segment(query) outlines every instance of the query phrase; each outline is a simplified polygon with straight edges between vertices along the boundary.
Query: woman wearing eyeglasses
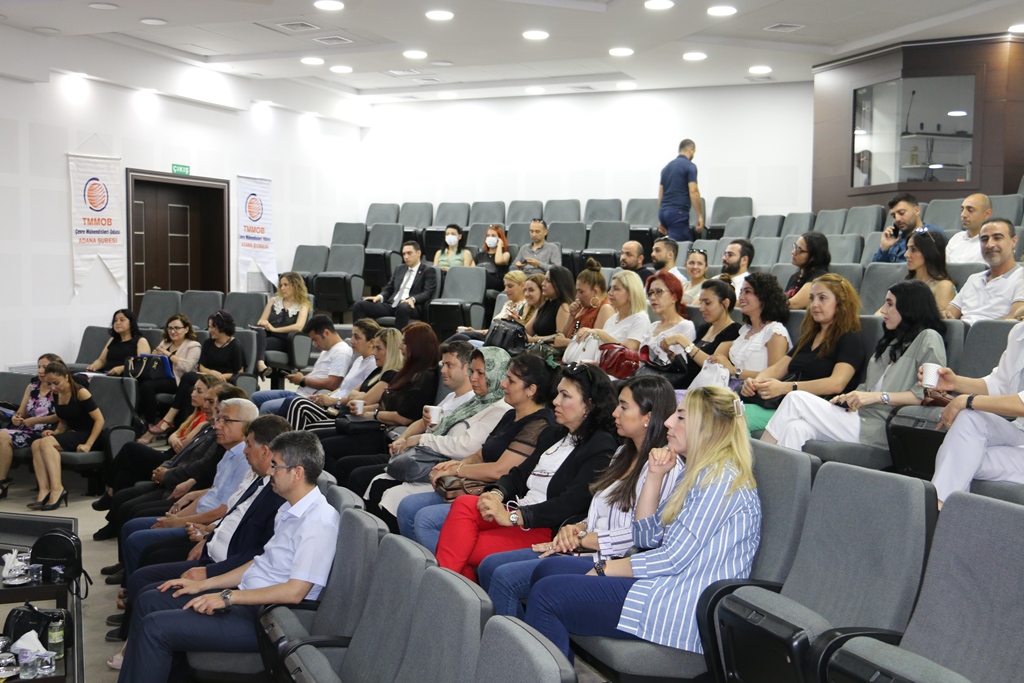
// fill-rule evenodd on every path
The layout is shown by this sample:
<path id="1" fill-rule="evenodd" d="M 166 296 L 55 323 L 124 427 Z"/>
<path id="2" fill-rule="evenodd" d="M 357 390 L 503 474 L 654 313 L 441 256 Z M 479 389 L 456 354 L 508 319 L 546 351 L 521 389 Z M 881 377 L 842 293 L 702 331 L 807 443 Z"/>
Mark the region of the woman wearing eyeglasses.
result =
<path id="1" fill-rule="evenodd" d="M 790 310 L 801 310 L 806 308 L 810 302 L 811 282 L 828 272 L 831 259 L 827 237 L 821 233 L 807 232 L 799 237 L 792 248 L 792 254 L 791 263 L 800 269 L 790 277 L 785 289 L 785 294 L 788 300 Z"/>
<path id="2" fill-rule="evenodd" d="M 174 394 L 185 373 L 192 372 L 198 367 L 201 351 L 201 346 L 187 316 L 180 314 L 174 314 L 167 320 L 163 329 L 162 342 L 152 350 L 152 354 L 168 357 L 174 377 L 168 378 L 140 380 L 138 388 L 140 412 L 149 426 L 158 428 L 159 410 L 156 395 L 162 393 Z M 138 441 L 146 445 L 154 440 L 155 434 L 148 429 Z"/>
<path id="3" fill-rule="evenodd" d="M 706 250 L 700 249 L 690 249 L 687 253 L 685 265 L 685 269 L 690 278 L 689 283 L 685 284 L 683 295 L 684 301 L 687 305 L 691 305 L 700 297 L 701 286 L 706 280 L 706 274 L 708 267 L 708 258 Z"/>
<path id="4" fill-rule="evenodd" d="M 649 305 L 660 320 L 650 324 L 640 343 L 641 357 L 645 346 L 648 350 L 648 356 L 653 363 L 665 366 L 670 364 L 671 358 L 661 344 L 662 340 L 671 335 L 682 335 L 692 340 L 695 335 L 695 328 L 692 322 L 683 318 L 687 308 L 683 300 L 683 285 L 674 275 L 660 271 L 648 279 L 646 284 Z"/>
<path id="5" fill-rule="evenodd" d="M 956 288 L 947 271 L 944 234 L 923 227 L 913 230 L 907 242 L 906 258 L 908 273 L 905 280 L 919 280 L 924 282 L 933 293 L 939 310 L 943 312 L 956 295 Z M 881 308 L 874 313 L 877 317 L 883 313 Z"/>
<path id="6" fill-rule="evenodd" d="M 454 501 L 440 534 L 436 555 L 439 565 L 475 580 L 477 566 L 492 553 L 529 547 L 533 544 L 551 541 L 553 534 L 563 523 L 586 515 L 592 496 L 590 485 L 607 466 L 618 444 L 612 433 L 614 426 L 615 393 L 607 375 L 598 368 L 578 363 L 564 366 L 554 402 L 555 420 L 564 428 L 556 432 L 554 443 L 539 447 L 522 465 L 514 468 L 481 496 L 464 495 Z"/>

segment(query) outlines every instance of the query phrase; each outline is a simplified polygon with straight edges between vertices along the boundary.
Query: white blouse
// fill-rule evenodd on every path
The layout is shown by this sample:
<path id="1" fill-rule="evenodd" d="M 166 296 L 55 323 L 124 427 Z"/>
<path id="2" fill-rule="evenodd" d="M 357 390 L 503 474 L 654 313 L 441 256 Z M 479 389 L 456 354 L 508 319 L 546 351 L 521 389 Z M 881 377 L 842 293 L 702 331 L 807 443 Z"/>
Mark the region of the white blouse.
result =
<path id="1" fill-rule="evenodd" d="M 695 327 L 691 321 L 684 319 L 675 325 L 660 333 L 654 334 L 659 322 L 650 323 L 641 341 L 641 347 L 648 346 L 650 357 L 660 363 L 665 364 L 669 363 L 670 359 L 666 351 L 661 348 L 660 343 L 664 338 L 671 335 L 680 334 L 692 340 L 695 336 Z"/>
<path id="2" fill-rule="evenodd" d="M 767 345 L 772 336 L 779 335 L 786 339 L 787 349 L 792 345 L 787 328 L 781 322 L 769 322 L 758 332 L 751 335 L 752 327 L 748 324 L 744 324 L 739 331 L 739 337 L 733 341 L 729 354 L 729 359 L 737 369 L 760 372 L 768 367 L 768 354 Z"/>

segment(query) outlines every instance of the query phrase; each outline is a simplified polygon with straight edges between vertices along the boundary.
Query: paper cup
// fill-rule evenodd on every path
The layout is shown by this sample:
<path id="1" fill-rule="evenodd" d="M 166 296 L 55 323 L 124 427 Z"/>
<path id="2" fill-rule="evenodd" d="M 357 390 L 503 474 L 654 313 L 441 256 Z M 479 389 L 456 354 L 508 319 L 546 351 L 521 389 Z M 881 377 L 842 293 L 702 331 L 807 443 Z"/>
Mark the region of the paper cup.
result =
<path id="1" fill-rule="evenodd" d="M 435 425 L 439 422 L 441 418 L 442 410 L 439 406 L 426 406 L 431 425 Z"/>
<path id="2" fill-rule="evenodd" d="M 362 415 L 364 408 L 365 404 L 365 400 L 354 400 L 355 407 L 357 415 Z"/>
<path id="3" fill-rule="evenodd" d="M 936 363 L 924 363 L 922 366 L 922 381 L 921 383 L 923 387 L 932 389 L 936 388 L 939 380 L 939 371 L 942 366 Z"/>

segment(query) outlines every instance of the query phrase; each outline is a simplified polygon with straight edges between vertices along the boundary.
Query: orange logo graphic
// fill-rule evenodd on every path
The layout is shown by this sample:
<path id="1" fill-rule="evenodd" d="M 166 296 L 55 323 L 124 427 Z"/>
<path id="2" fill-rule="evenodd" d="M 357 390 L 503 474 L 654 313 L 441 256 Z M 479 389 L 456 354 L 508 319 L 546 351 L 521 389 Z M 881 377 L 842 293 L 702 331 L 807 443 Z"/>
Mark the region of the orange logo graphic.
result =
<path id="1" fill-rule="evenodd" d="M 246 204 L 246 209 L 249 219 L 253 221 L 258 221 L 262 216 L 263 211 L 262 202 L 254 192 L 247 197 Z"/>
<path id="2" fill-rule="evenodd" d="M 92 210 L 98 212 L 106 208 L 109 199 L 107 189 L 104 184 L 94 177 L 88 180 L 84 187 L 84 199 L 88 207 Z"/>

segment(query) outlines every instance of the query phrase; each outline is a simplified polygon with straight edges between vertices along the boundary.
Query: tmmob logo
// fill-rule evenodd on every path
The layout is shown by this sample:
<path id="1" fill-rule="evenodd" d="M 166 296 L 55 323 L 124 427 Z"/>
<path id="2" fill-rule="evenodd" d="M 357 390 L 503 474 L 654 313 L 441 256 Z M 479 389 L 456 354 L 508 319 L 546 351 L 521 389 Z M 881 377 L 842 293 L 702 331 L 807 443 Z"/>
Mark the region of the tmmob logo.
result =
<path id="1" fill-rule="evenodd" d="M 107 188 L 98 178 L 94 177 L 85 182 L 83 193 L 84 200 L 87 206 L 92 210 L 96 212 L 103 211 L 107 206 L 109 199 Z"/>
<path id="2" fill-rule="evenodd" d="M 259 221 L 262 216 L 263 210 L 262 202 L 255 192 L 248 195 L 246 202 L 246 210 L 248 218 L 253 221 Z"/>

